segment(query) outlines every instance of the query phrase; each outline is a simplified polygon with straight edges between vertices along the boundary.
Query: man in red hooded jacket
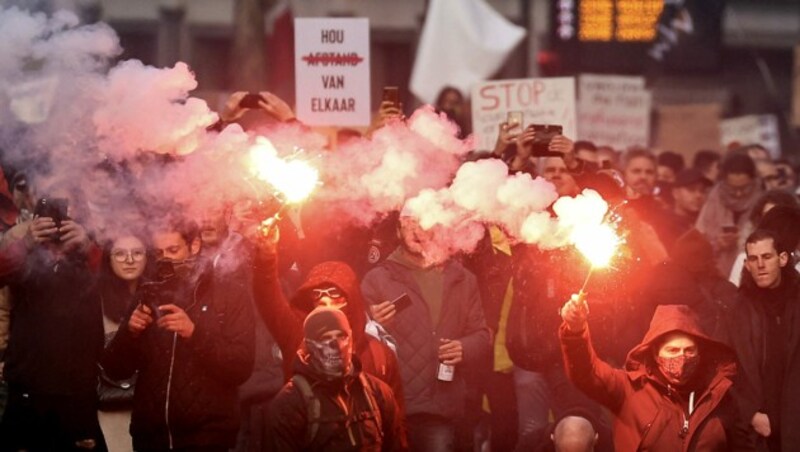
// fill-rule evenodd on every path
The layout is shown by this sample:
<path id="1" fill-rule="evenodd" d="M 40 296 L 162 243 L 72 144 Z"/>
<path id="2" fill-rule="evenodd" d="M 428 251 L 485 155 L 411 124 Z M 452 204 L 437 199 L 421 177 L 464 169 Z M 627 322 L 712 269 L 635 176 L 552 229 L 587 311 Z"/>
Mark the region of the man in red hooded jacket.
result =
<path id="1" fill-rule="evenodd" d="M 346 315 L 352 328 L 353 352 L 358 358 L 365 372 L 378 378 L 390 386 L 404 413 L 402 383 L 395 354 L 390 348 L 375 338 L 365 333 L 367 317 L 358 279 L 352 268 L 342 262 L 330 261 L 321 263 L 311 268 L 305 280 L 291 300 L 287 301 L 281 289 L 278 275 L 277 228 L 268 235 L 255 237 L 256 251 L 254 261 L 253 293 L 255 302 L 262 319 L 281 350 L 284 361 L 284 376 L 288 379 L 292 372 L 292 359 L 303 342 L 303 322 L 307 314 L 317 307 L 323 306 L 339 309 Z"/>
<path id="2" fill-rule="evenodd" d="M 740 420 L 739 411 L 730 392 L 731 380 L 736 371 L 735 356 L 730 348 L 706 335 L 689 307 L 681 305 L 662 305 L 656 309 L 648 331 L 641 343 L 629 352 L 624 369 L 613 369 L 594 354 L 587 325 L 588 307 L 584 296 L 574 295 L 561 310 L 563 322 L 559 330 L 565 367 L 569 377 L 578 388 L 610 409 L 614 415 L 613 435 L 615 450 L 622 452 L 639 450 L 662 451 L 748 450 L 747 425 Z"/>

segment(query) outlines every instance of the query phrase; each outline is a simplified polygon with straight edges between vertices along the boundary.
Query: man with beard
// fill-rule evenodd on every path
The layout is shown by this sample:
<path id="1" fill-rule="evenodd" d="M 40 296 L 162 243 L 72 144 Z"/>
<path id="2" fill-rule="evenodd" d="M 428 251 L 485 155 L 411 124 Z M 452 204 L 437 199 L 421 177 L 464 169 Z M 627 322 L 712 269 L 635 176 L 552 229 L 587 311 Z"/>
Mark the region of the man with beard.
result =
<path id="1" fill-rule="evenodd" d="M 353 354 L 352 330 L 344 313 L 339 309 L 320 307 L 312 311 L 304 321 L 303 330 L 304 341 L 293 359 L 293 376 L 273 401 L 270 408 L 270 423 L 272 443 L 277 451 L 327 451 L 350 450 L 373 451 L 406 451 L 407 446 L 402 424 L 402 413 L 389 386 L 377 378 L 362 371 L 358 359 Z"/>
<path id="2" fill-rule="evenodd" d="M 616 369 L 596 357 L 587 325 L 588 307 L 584 295 L 574 295 L 561 310 L 563 322 L 559 330 L 563 353 L 564 365 L 570 379 L 585 393 L 610 409 L 614 416 L 613 434 L 615 450 L 689 451 L 734 450 L 746 443 L 745 425 L 738 420 L 738 409 L 730 391 L 736 368 L 734 352 L 725 345 L 712 339 L 703 332 L 695 316 L 687 306 L 675 305 L 659 306 L 641 343 L 629 352 L 624 369 Z"/>
<path id="3" fill-rule="evenodd" d="M 428 245 L 428 232 L 423 230 L 417 221 L 409 216 L 401 214 L 399 233 L 402 245 L 363 278 L 362 287 L 365 300 L 370 304 L 373 318 L 384 326 L 397 342 L 398 359 L 405 397 L 410 450 L 441 451 L 453 451 L 455 436 L 455 419 L 463 415 L 466 393 L 465 374 L 469 365 L 484 362 L 485 357 L 491 350 L 491 334 L 485 321 L 475 276 L 454 260 L 430 259 Z"/>
<path id="4" fill-rule="evenodd" d="M 646 223 L 654 229 L 659 239 L 666 248 L 670 248 L 676 237 L 672 232 L 669 213 L 663 200 L 656 196 L 657 159 L 650 151 L 642 149 L 635 149 L 627 152 L 624 157 L 623 164 L 623 176 L 626 187 L 626 193 L 629 207 Z"/>
<path id="5" fill-rule="evenodd" d="M 760 229 L 750 235 L 745 244 L 746 258 L 738 302 L 731 316 L 728 328 L 729 338 L 739 357 L 741 371 L 735 389 L 744 418 L 751 422 L 751 436 L 755 439 L 758 450 L 781 451 L 799 450 L 800 445 L 800 431 L 796 427 L 796 420 L 800 418 L 800 395 L 796 384 L 800 379 L 800 362 L 797 353 L 800 328 L 800 276 L 791 263 L 791 253 L 795 245 L 771 231 Z"/>
<path id="6" fill-rule="evenodd" d="M 251 375 L 254 358 L 254 331 L 252 311 L 247 300 L 249 291 L 241 279 L 211 268 L 208 262 L 196 260 L 201 246 L 195 228 L 178 223 L 166 229 L 154 232 L 151 238 L 161 269 L 172 269 L 161 274 L 158 282 L 144 283 L 139 286 L 140 302 L 126 320 L 106 350 L 102 362 L 107 375 L 114 379 L 130 378 L 138 370 L 131 425 L 134 448 L 138 451 L 184 450 L 201 451 L 226 451 L 235 445 L 238 428 L 238 414 L 237 387 Z"/>

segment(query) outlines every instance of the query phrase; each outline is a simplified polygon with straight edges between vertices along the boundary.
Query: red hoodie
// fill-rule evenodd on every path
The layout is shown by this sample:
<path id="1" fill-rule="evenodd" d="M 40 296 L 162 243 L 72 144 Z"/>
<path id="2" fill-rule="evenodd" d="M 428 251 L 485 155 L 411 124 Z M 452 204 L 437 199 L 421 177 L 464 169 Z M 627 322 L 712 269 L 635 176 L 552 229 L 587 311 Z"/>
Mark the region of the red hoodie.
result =
<path id="1" fill-rule="evenodd" d="M 347 304 L 342 310 L 346 315 L 353 331 L 354 352 L 358 357 L 364 371 L 382 380 L 391 387 L 402 409 L 404 408 L 402 385 L 395 353 L 381 342 L 365 333 L 366 317 L 364 302 L 357 277 L 351 268 L 343 262 L 330 261 L 321 263 L 313 267 L 291 301 L 287 301 L 280 287 L 277 269 L 277 259 L 258 256 L 255 262 L 253 285 L 255 303 L 265 324 L 281 350 L 283 357 L 284 376 L 288 380 L 292 373 L 293 358 L 303 340 L 303 322 L 307 314 L 315 307 L 309 295 L 310 289 L 327 284 L 335 285 L 346 294 Z"/>
<path id="2" fill-rule="evenodd" d="M 729 347 L 713 340 L 703 333 L 695 316 L 689 307 L 681 305 L 662 305 L 657 308 L 643 341 L 629 352 L 624 370 L 613 368 L 597 357 L 592 346 L 588 328 L 579 334 L 572 333 L 564 323 L 559 329 L 565 368 L 571 381 L 586 394 L 608 407 L 614 414 L 613 438 L 616 450 L 621 452 L 641 450 L 670 452 L 683 451 L 747 450 L 747 424 L 740 421 L 739 412 L 729 391 L 736 371 L 735 356 Z M 682 391 L 667 384 L 656 367 L 654 349 L 665 334 L 678 331 L 692 335 L 698 343 L 701 363 L 686 390 Z M 694 411 L 687 414 L 689 387 L 694 389 Z"/>

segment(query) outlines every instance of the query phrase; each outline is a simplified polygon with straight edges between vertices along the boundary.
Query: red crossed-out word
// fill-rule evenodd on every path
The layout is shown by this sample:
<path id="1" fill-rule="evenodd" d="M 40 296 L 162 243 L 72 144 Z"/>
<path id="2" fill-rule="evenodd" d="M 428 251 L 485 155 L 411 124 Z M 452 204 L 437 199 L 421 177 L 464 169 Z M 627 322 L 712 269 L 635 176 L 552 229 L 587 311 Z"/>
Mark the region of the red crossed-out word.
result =
<path id="1" fill-rule="evenodd" d="M 302 60 L 306 62 L 309 66 L 356 66 L 365 60 L 355 52 L 349 53 L 325 52 L 316 52 L 318 53 L 309 54 L 302 57 Z"/>

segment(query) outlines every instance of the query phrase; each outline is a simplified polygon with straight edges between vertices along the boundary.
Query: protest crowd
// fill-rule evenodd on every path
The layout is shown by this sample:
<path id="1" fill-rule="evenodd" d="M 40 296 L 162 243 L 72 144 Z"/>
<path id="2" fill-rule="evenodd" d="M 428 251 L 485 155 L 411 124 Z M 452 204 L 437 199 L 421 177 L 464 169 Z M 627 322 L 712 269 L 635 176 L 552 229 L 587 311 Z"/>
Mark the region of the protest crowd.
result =
<path id="1" fill-rule="evenodd" d="M 412 112 L 391 98 L 383 100 L 367 131 L 342 130 L 328 142 L 297 118 L 289 104 L 271 92 L 234 92 L 220 111 L 192 114 L 199 145 L 182 137 L 166 151 L 148 139 L 161 134 L 171 112 L 159 113 L 130 148 L 107 137 L 126 137 L 125 116 L 113 119 L 91 146 L 66 131 L 80 128 L 80 121 L 60 129 L 5 123 L 0 158 L 0 255 L 1 451 L 284 451 L 293 450 L 474 451 L 649 451 L 800 450 L 800 354 L 800 261 L 800 202 L 796 169 L 788 160 L 776 159 L 759 143 L 739 143 L 723 151 L 686 149 L 693 154 L 643 148 L 618 149 L 529 126 L 511 114 L 497 123 L 496 146 L 482 150 L 471 141 L 466 94 L 446 87 L 435 104 Z M 306 150 L 281 154 L 321 168 L 317 192 L 298 202 L 254 179 L 241 183 L 231 148 L 250 146 L 249 137 L 260 133 L 276 145 L 295 143 Z M 569 236 L 582 224 L 564 222 L 591 199 L 602 204 L 598 224 L 612 227 L 614 254 L 607 266 L 591 261 Z M 420 152 L 410 170 L 403 165 L 403 152 Z M 41 130 L 61 130 L 65 133 L 48 142 Z M 82 154 L 62 150 L 85 145 L 93 149 Z M 361 163 L 378 147 L 368 172 Z M 175 115 L 196 107 L 184 99 Z M 99 130 L 103 111 L 92 116 Z"/>

